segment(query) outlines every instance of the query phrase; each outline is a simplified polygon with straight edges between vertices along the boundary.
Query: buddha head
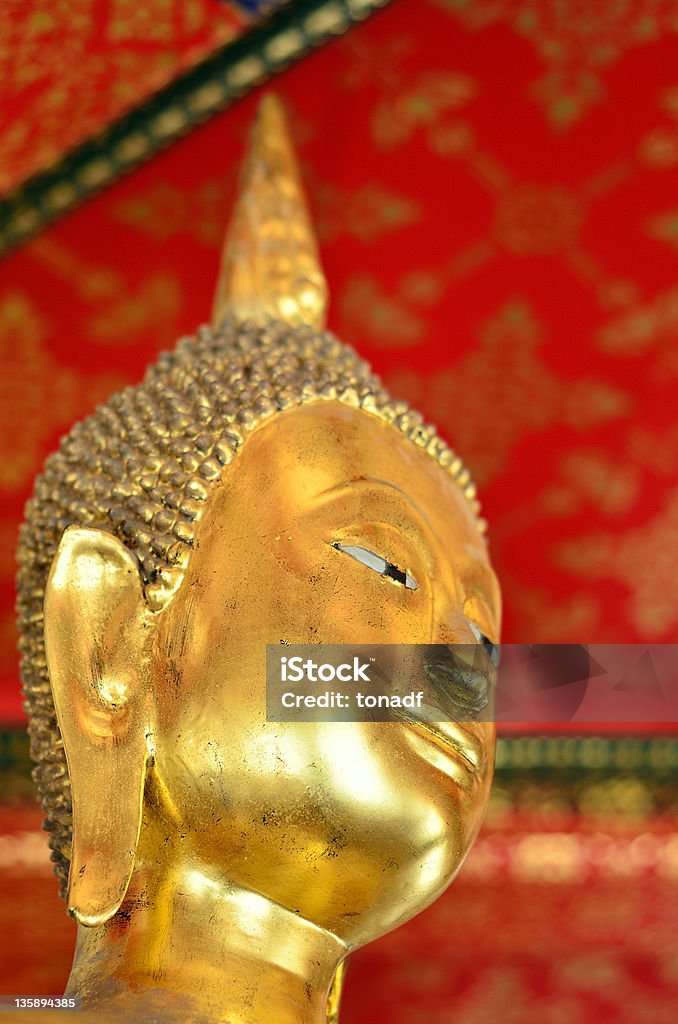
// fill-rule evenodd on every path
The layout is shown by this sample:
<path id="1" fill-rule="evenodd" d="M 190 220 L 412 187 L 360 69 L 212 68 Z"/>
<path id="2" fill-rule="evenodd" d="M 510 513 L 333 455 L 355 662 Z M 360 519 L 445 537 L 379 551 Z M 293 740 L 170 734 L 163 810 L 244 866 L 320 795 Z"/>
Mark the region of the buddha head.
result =
<path id="1" fill-rule="evenodd" d="M 265 645 L 273 643 L 474 643 L 482 636 L 498 641 L 499 597 L 473 487 L 459 457 L 403 402 L 393 400 L 355 352 L 323 330 L 324 284 L 281 112 L 270 98 L 263 103 L 224 256 L 213 327 L 203 327 L 149 369 L 143 383 L 118 394 L 72 430 L 46 464 L 27 507 L 20 543 L 19 604 L 23 679 L 38 784 L 56 872 L 71 913 L 86 930 L 123 916 L 135 872 L 171 854 L 299 916 L 355 949 L 413 916 L 446 889 L 472 844 L 485 808 L 492 770 L 494 733 L 490 723 L 448 723 L 423 731 L 404 722 L 280 723 L 265 720 Z"/>

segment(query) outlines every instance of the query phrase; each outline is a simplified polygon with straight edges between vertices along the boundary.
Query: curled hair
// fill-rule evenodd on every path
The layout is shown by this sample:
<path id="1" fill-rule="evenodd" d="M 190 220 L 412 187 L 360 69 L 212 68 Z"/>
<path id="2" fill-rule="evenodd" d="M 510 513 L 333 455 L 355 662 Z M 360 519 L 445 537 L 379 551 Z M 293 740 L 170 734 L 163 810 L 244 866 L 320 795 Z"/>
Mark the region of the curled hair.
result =
<path id="1" fill-rule="evenodd" d="M 63 532 L 68 526 L 95 527 L 116 535 L 137 558 L 147 600 L 152 608 L 162 608 L 182 581 L 209 494 L 249 433 L 276 411 L 329 398 L 366 411 L 396 426 L 450 471 L 478 513 L 474 487 L 460 460 L 405 403 L 392 400 L 365 362 L 332 335 L 273 322 L 263 327 L 226 320 L 219 330 L 202 327 L 195 338 L 184 339 L 147 371 L 144 381 L 117 394 L 71 430 L 45 464 L 27 504 L 19 541 L 18 605 L 22 680 L 39 798 L 45 813 L 55 871 L 65 896 L 72 844 L 72 805 L 66 758 L 56 718 L 47 669 L 43 631 L 43 604 L 47 576 Z"/>

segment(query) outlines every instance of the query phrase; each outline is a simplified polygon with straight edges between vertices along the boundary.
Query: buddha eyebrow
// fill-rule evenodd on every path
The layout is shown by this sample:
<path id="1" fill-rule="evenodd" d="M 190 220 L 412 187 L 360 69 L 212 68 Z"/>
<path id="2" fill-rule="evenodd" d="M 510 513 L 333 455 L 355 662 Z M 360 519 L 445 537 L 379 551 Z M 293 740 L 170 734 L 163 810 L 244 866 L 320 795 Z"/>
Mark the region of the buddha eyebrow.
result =
<path id="1" fill-rule="evenodd" d="M 348 555 L 357 561 L 383 576 L 394 580 L 404 585 L 407 589 L 414 590 L 418 589 L 418 585 L 414 577 L 394 564 L 366 548 L 350 545 L 344 545 L 335 541 L 332 546 L 336 549 Z"/>

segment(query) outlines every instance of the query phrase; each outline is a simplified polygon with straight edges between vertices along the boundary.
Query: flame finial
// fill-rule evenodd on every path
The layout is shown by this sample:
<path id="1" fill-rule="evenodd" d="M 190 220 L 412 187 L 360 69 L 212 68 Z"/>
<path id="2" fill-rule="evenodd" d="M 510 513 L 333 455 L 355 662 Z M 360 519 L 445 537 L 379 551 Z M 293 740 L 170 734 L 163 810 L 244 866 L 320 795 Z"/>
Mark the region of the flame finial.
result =
<path id="1" fill-rule="evenodd" d="M 225 242 L 213 313 L 213 322 L 217 327 L 228 314 L 240 321 L 252 320 L 261 324 L 278 319 L 295 327 L 306 324 L 322 331 L 325 325 L 328 289 L 319 261 L 317 246 L 308 211 L 282 105 L 274 95 L 267 95 L 261 102 L 243 172 L 240 192 Z"/>

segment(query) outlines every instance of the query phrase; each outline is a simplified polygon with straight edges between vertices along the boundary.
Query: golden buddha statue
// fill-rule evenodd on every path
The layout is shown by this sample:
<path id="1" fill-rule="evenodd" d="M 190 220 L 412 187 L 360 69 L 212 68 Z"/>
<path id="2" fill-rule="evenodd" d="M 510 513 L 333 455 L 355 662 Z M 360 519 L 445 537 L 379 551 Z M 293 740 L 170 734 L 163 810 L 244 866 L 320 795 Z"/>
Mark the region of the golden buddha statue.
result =
<path id="1" fill-rule="evenodd" d="M 472 485 L 460 460 L 405 403 L 393 401 L 363 361 L 323 329 L 326 290 L 281 109 L 271 97 L 263 101 L 222 263 L 213 327 L 204 327 L 151 367 L 141 385 L 124 390 L 73 429 L 46 463 L 27 508 L 20 543 L 19 603 L 23 678 L 38 785 L 57 875 L 79 929 L 68 993 L 83 1001 L 73 1021 L 179 1021 L 183 1024 L 313 1024 L 337 1017 L 342 968 L 350 952 L 410 919 L 446 889 L 470 848 L 484 813 L 492 773 L 494 732 L 492 724 L 449 722 L 424 728 L 402 722 L 276 723 L 265 716 L 265 644 L 270 643 L 471 643 L 498 640 L 500 601 Z M 23 1011 L 17 1020 L 42 1020 L 41 1011 Z M 375 558 L 348 557 L 346 547 Z"/>

